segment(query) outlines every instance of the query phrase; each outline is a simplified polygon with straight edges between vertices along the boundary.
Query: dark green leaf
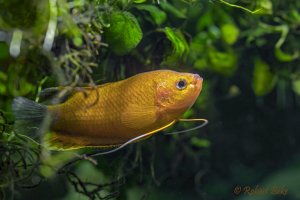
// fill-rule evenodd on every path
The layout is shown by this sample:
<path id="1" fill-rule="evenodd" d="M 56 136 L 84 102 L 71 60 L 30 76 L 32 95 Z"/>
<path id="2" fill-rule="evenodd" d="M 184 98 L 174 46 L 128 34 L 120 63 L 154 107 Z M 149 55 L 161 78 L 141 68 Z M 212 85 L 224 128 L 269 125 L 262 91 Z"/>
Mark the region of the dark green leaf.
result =
<path id="1" fill-rule="evenodd" d="M 154 21 L 157 25 L 160 25 L 165 22 L 165 21 L 167 17 L 166 13 L 165 12 L 161 10 L 157 7 L 153 5 L 137 5 L 136 8 L 140 10 L 144 10 L 150 13 L 151 16 Z"/>
<path id="2" fill-rule="evenodd" d="M 5 59 L 9 57 L 9 53 L 8 46 L 6 43 L 0 42 L 0 60 Z"/>
<path id="3" fill-rule="evenodd" d="M 167 2 L 161 2 L 160 5 L 163 9 L 172 14 L 176 17 L 181 19 L 185 19 L 186 17 L 186 16 L 183 12 L 179 10 L 175 7 L 174 6 Z"/>

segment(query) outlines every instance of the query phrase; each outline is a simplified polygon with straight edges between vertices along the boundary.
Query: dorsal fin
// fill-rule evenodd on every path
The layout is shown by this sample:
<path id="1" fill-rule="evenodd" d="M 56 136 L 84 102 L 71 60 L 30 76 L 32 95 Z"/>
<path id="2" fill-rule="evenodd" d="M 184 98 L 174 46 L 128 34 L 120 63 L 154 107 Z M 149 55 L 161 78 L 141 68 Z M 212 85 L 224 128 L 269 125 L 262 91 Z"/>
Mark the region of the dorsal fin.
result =
<path id="1" fill-rule="evenodd" d="M 48 101 L 57 98 L 61 104 L 61 102 L 64 102 L 74 94 L 74 88 L 67 86 L 58 86 L 60 87 L 55 87 L 47 88 L 43 90 L 38 94 L 40 98 L 41 101 Z"/>
<path id="2" fill-rule="evenodd" d="M 60 102 L 60 103 L 64 102 L 76 93 L 79 92 L 83 92 L 86 90 L 91 90 L 106 86 L 113 83 L 103 83 L 105 84 L 94 86 L 75 87 L 67 86 L 62 86 L 56 87 L 46 88 L 43 90 L 38 94 L 41 99 L 41 101 L 48 101 L 49 99 L 58 98 Z"/>

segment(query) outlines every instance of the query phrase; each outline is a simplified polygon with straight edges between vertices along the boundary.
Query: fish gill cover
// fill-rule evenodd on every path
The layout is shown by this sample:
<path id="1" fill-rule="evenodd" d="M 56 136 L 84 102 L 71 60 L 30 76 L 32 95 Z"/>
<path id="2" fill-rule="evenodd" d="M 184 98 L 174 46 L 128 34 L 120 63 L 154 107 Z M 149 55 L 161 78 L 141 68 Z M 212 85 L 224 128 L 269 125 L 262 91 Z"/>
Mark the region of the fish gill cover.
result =
<path id="1" fill-rule="evenodd" d="M 121 199 L 276 199 L 296 199 L 300 197 L 299 139 L 300 72 L 299 52 L 300 0 L 240 0 L 94 0 L 0 0 L 0 199 Z M 106 156 L 90 157 L 94 150 L 89 149 L 78 152 L 53 152 L 44 147 L 40 132 L 46 132 L 49 125 L 45 122 L 38 132 L 25 126 L 21 132 L 14 128 L 14 118 L 11 105 L 15 97 L 26 97 L 37 102 L 51 104 L 65 101 L 79 87 L 94 87 L 99 84 L 120 80 L 142 72 L 165 68 L 177 71 L 199 73 L 204 79 L 202 91 L 194 106 L 184 114 L 183 118 L 204 117 L 210 119 L 210 125 L 190 134 L 164 136 L 160 134 L 145 141 L 130 145 L 121 151 Z M 189 123 L 180 123 L 164 132 L 185 130 L 194 127 Z"/>

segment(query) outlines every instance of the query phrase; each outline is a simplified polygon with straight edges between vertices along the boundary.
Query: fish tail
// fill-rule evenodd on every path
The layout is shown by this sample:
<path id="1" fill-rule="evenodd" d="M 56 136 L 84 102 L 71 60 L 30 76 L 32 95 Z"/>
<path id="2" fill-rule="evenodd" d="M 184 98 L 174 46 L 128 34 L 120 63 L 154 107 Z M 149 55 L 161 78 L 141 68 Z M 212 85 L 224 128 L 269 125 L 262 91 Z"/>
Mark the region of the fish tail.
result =
<path id="1" fill-rule="evenodd" d="M 38 103 L 23 97 L 17 97 L 13 99 L 12 107 L 13 113 L 15 117 L 15 121 L 14 128 L 17 132 L 27 133 L 28 132 L 34 133 L 38 133 L 48 112 L 47 106 Z"/>

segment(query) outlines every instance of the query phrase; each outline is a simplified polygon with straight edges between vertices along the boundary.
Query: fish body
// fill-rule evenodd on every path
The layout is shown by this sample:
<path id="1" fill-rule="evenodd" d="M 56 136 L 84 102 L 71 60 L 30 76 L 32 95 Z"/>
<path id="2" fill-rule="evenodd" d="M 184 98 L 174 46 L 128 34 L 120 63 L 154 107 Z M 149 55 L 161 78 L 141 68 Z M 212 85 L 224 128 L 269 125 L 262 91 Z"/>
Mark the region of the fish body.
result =
<path id="1" fill-rule="evenodd" d="M 129 140 L 143 134 L 151 132 L 155 132 L 165 126 L 179 119 L 184 112 L 191 107 L 199 95 L 202 87 L 202 79 L 198 74 L 183 73 L 167 70 L 159 70 L 142 73 L 121 81 L 106 84 L 94 87 L 88 87 L 77 90 L 64 102 L 60 104 L 47 106 L 43 112 L 49 113 L 52 119 L 48 140 L 50 145 L 57 149 L 68 149 L 86 147 L 90 146 L 97 147 L 105 147 L 123 144 Z M 21 108 L 22 106 L 15 104 L 15 107 Z M 17 109 L 15 109 L 16 116 L 18 116 Z"/>

